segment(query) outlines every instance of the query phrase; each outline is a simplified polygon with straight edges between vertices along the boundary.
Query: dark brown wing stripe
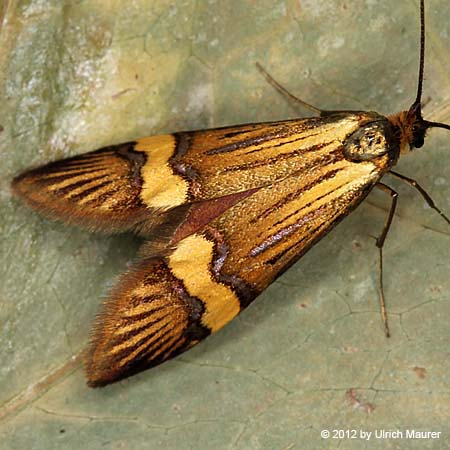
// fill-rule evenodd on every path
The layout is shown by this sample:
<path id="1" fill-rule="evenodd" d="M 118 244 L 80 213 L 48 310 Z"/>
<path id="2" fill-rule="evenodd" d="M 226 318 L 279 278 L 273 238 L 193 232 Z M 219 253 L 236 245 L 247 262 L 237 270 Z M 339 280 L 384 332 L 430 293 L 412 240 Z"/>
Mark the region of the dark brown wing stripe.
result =
<path id="1" fill-rule="evenodd" d="M 69 188 L 65 188 L 61 190 L 61 195 L 67 199 L 80 202 L 79 201 L 92 194 L 96 192 L 105 191 L 104 188 L 108 187 L 105 193 L 108 197 L 113 197 L 118 191 L 117 186 L 110 180 L 105 177 L 100 177 L 97 179 L 92 179 L 90 183 L 88 184 L 81 183 L 79 186 L 73 185 Z M 92 201 L 96 201 L 96 197 L 92 197 Z M 106 181 L 101 182 L 101 181 L 106 179 Z"/>
<path id="2" fill-rule="evenodd" d="M 272 214 L 277 212 L 282 206 L 299 197 L 299 196 L 312 189 L 318 184 L 335 176 L 342 169 L 332 169 L 327 172 L 323 175 L 313 179 L 310 183 L 305 186 L 298 189 L 288 194 L 278 202 L 272 205 L 268 208 L 261 212 L 260 216 L 256 219 L 252 219 L 250 223 L 254 223 L 256 220 L 260 220 L 265 218 Z M 283 221 L 300 212 L 297 210 L 286 216 L 285 216 L 278 221 L 273 224 L 272 227 L 279 225 Z M 302 209 L 311 206 L 312 202 L 309 202 L 302 207 Z M 325 193 L 316 200 L 319 200 L 328 193 Z"/>

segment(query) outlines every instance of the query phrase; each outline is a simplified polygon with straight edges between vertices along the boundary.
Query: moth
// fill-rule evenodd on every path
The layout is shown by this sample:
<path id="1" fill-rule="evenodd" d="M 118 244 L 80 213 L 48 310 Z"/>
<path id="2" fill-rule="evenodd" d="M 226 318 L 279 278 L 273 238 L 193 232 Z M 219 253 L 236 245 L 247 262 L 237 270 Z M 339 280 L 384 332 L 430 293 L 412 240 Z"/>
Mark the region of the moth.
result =
<path id="1" fill-rule="evenodd" d="M 183 352 L 224 326 L 250 304 L 263 290 L 360 204 L 375 186 L 391 194 L 392 204 L 383 231 L 377 241 L 380 253 L 395 211 L 397 193 L 379 181 L 388 172 L 415 186 L 428 203 L 450 224 L 449 220 L 434 204 L 425 191 L 413 181 L 391 170 L 400 156 L 423 146 L 427 130 L 433 127 L 450 129 L 449 125 L 423 120 L 421 109 L 425 41 L 424 4 L 421 0 L 421 45 L 417 97 L 409 109 L 386 117 L 375 112 L 357 111 L 324 111 L 306 104 L 318 117 L 243 125 L 147 137 L 54 162 L 21 174 L 12 181 L 13 192 L 37 211 L 51 218 L 83 226 L 90 230 L 112 233 L 132 231 L 146 238 L 136 263 L 122 276 L 106 300 L 95 322 L 85 364 L 88 384 L 93 387 L 106 385 L 158 364 Z M 284 89 L 268 76 L 278 89 Z"/>

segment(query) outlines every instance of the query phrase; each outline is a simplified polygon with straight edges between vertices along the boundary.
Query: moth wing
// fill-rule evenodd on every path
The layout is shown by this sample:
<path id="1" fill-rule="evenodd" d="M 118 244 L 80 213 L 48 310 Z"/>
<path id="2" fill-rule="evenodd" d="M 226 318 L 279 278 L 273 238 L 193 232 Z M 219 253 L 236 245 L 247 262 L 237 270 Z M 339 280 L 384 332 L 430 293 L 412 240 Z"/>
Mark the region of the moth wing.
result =
<path id="1" fill-rule="evenodd" d="M 107 302 L 95 325 L 90 352 L 86 364 L 88 383 L 92 386 L 102 386 L 158 364 L 186 350 L 230 321 L 275 279 L 362 201 L 388 167 L 390 158 L 386 154 L 375 161 L 350 162 L 337 155 L 333 161 L 326 160 L 307 171 L 251 193 L 217 215 L 201 229 L 191 233 L 188 217 L 182 226 L 190 231 L 180 232 L 181 238 L 168 256 L 144 260 L 123 277 Z"/>
<path id="2" fill-rule="evenodd" d="M 326 160 L 331 160 L 339 149 L 339 145 L 366 122 L 381 119 L 373 113 L 348 112 L 331 114 L 325 117 L 246 125 L 147 137 L 130 143 L 108 147 L 78 156 L 54 162 L 19 175 L 13 182 L 13 191 L 33 208 L 55 219 L 87 227 L 92 230 L 115 232 L 135 229 L 148 236 L 154 226 L 166 220 L 165 213 L 170 210 L 177 210 L 168 221 L 176 226 L 184 220 L 187 205 L 232 196 L 270 185 Z M 173 230 L 170 226 L 170 232 L 165 232 L 169 237 Z"/>
<path id="3" fill-rule="evenodd" d="M 323 117 L 251 124 L 174 134 L 174 144 L 166 147 L 168 152 L 163 159 L 166 163 L 165 172 L 174 189 L 170 200 L 175 204 L 187 198 L 189 202 L 210 200 L 271 185 L 290 176 L 328 160 L 332 160 L 340 150 L 340 145 L 365 124 L 386 119 L 375 113 L 353 111 L 331 113 Z M 151 158 L 154 151 L 153 138 L 139 140 L 137 146 Z M 148 198 L 149 204 L 159 200 Z"/>
<path id="4" fill-rule="evenodd" d="M 142 261 L 122 278 L 118 285 L 112 292 L 94 326 L 91 344 L 85 364 L 88 385 L 96 387 L 117 381 L 168 359 L 185 350 L 206 336 L 208 330 L 191 326 L 202 313 L 202 303 L 188 294 L 182 282 L 169 271 L 163 258 L 151 258 Z"/>
<path id="5" fill-rule="evenodd" d="M 16 177 L 12 182 L 13 191 L 34 209 L 52 218 L 79 225 L 85 226 L 90 229 L 111 232 L 118 232 L 127 230 L 149 218 L 150 214 L 140 197 L 142 185 L 140 169 L 145 159 L 143 155 L 133 150 L 133 143 L 110 147 L 54 162 L 26 172 Z"/>

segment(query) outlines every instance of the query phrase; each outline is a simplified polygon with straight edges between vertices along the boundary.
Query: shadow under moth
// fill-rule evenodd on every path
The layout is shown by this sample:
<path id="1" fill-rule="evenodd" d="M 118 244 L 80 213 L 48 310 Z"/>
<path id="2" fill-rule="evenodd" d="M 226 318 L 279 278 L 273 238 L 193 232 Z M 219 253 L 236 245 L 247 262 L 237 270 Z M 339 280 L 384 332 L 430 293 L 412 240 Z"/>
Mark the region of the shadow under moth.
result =
<path id="1" fill-rule="evenodd" d="M 416 187 L 428 203 L 450 224 L 423 189 L 412 180 L 391 171 L 399 156 L 423 145 L 426 132 L 431 127 L 450 129 L 449 125 L 423 120 L 421 102 L 425 47 L 424 4 L 421 0 L 421 46 L 417 98 L 408 110 L 386 117 L 374 112 L 321 110 L 297 100 L 316 112 L 316 117 L 265 123 L 250 124 L 148 137 L 54 162 L 20 174 L 12 183 L 14 193 L 39 212 L 51 218 L 83 226 L 90 230 L 114 233 L 133 231 L 145 238 L 136 263 L 120 279 L 106 300 L 94 324 L 91 342 L 85 363 L 88 384 L 93 387 L 106 385 L 158 364 L 183 352 L 221 328 L 236 316 L 272 282 L 363 201 L 375 186 L 391 194 L 392 204 L 383 230 L 377 241 L 380 253 L 395 211 L 397 193 L 379 181 L 388 172 Z M 271 83 L 283 91 L 282 87 L 264 73 Z"/>

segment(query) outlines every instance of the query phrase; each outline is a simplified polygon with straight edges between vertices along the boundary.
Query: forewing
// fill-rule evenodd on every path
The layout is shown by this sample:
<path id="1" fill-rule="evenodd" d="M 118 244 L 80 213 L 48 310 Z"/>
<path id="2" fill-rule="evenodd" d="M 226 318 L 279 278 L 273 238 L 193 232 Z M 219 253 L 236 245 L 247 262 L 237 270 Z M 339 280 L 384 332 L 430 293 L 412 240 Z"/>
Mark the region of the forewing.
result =
<path id="1" fill-rule="evenodd" d="M 178 195 L 177 199 L 185 198 L 189 201 L 202 201 L 216 198 L 270 185 L 299 172 L 334 159 L 336 154 L 340 152 L 342 143 L 365 123 L 383 118 L 375 113 L 355 112 L 334 114 L 324 117 L 235 126 L 216 129 L 175 134 L 176 143 L 167 158 L 167 173 L 171 173 L 170 181 L 178 182 L 181 177 L 187 184 L 183 186 L 184 191 Z M 137 145 L 145 152 L 147 144 L 146 140 L 140 140 Z M 150 137 L 148 149 L 149 160 L 151 159 L 152 147 Z"/>
<path id="2" fill-rule="evenodd" d="M 176 227 L 183 222 L 188 206 L 195 203 L 228 198 L 273 184 L 300 172 L 333 160 L 340 151 L 340 144 L 365 123 L 381 118 L 371 113 L 336 113 L 326 117 L 247 125 L 148 137 L 130 143 L 109 147 L 75 157 L 57 161 L 19 175 L 13 182 L 14 192 L 36 210 L 56 219 L 85 226 L 92 230 L 115 232 L 136 229 L 149 237 L 153 228 L 165 220 L 170 225 L 164 233 L 170 237 Z M 170 210 L 176 210 L 167 221 L 165 213 Z"/>

